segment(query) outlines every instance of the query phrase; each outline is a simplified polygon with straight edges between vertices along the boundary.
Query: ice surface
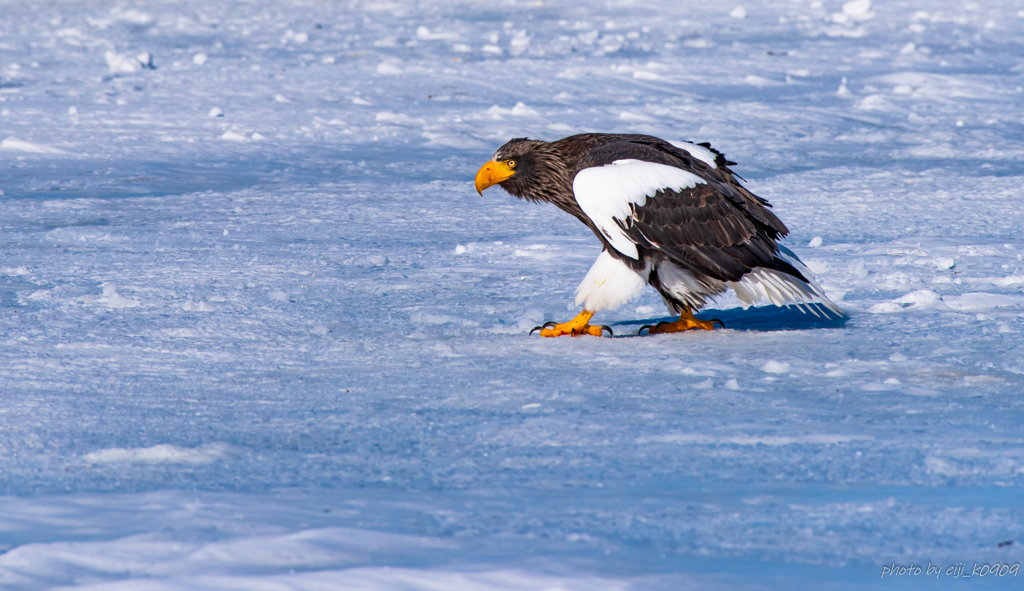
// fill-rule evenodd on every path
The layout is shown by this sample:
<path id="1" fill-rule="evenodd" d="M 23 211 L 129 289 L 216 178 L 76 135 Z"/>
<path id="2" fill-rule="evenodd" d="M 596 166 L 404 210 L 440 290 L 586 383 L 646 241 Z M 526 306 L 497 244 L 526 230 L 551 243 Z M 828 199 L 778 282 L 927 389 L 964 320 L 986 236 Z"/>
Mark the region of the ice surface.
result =
<path id="1" fill-rule="evenodd" d="M 944 588 L 993 580 L 879 579 L 882 565 L 1020 561 L 1024 526 L 1024 347 L 1024 91 L 1020 2 L 781 1 L 735 4 L 652 2 L 89 2 L 0 2 L 0 484 L 0 587 L 14 589 L 792 589 Z M 837 322 L 774 307 L 743 309 L 731 294 L 702 316 L 723 320 L 726 331 L 634 338 L 639 326 L 667 318 L 655 293 L 599 317 L 618 337 L 546 340 L 526 335 L 534 325 L 574 316 L 573 291 L 599 253 L 590 231 L 551 207 L 516 202 L 495 188 L 478 197 L 471 183 L 477 168 L 511 137 L 555 138 L 584 131 L 630 132 L 713 143 L 790 227 L 788 242 L 849 317 Z"/>
<path id="2" fill-rule="evenodd" d="M 116 448 L 97 451 L 84 456 L 86 460 L 96 463 L 136 462 L 149 463 L 209 463 L 221 458 L 228 447 L 224 444 L 215 443 L 185 450 L 173 445 L 164 444 L 140 449 L 124 449 Z"/>

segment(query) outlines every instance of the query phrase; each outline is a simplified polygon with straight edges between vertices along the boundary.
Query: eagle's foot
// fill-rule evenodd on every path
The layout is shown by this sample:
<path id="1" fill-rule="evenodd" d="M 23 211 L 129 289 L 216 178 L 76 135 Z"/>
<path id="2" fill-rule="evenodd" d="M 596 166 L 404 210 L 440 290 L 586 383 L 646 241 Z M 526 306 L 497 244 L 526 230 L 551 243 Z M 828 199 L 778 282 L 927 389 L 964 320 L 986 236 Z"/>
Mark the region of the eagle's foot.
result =
<path id="1" fill-rule="evenodd" d="M 724 323 L 717 319 L 713 319 L 706 321 L 696 319 L 690 312 L 683 312 L 678 320 L 673 322 L 662 321 L 655 325 L 645 325 L 640 328 L 638 335 L 643 333 L 644 329 L 647 329 L 649 335 L 656 334 L 682 332 L 690 330 L 713 330 L 716 324 L 725 329 Z"/>
<path id="2" fill-rule="evenodd" d="M 588 335 L 602 337 L 605 330 L 610 336 L 614 336 L 610 328 L 602 325 L 592 325 L 588 324 L 589 320 L 594 314 L 585 310 L 576 317 L 568 322 L 559 324 L 552 322 L 548 322 L 541 326 L 535 327 L 530 331 L 531 336 L 534 331 L 539 330 L 542 337 L 575 336 Z"/>

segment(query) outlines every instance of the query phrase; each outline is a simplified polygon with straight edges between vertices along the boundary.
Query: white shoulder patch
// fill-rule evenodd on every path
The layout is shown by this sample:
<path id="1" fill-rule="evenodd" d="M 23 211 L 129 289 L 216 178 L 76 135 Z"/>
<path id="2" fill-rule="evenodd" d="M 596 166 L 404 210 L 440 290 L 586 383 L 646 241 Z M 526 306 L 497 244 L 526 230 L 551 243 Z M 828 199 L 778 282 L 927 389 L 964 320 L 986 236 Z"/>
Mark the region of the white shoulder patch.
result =
<path id="1" fill-rule="evenodd" d="M 707 164 L 710 168 L 717 169 L 715 153 L 701 146 L 689 142 L 673 141 L 668 142 L 678 148 L 690 153 L 690 155 Z"/>
<path id="2" fill-rule="evenodd" d="M 617 251 L 634 259 L 638 259 L 638 252 L 635 244 L 619 227 L 615 220 L 626 220 L 631 213 L 630 204 L 641 206 L 662 189 L 680 190 L 691 188 L 706 181 L 691 173 L 671 166 L 625 158 L 608 165 L 584 169 L 577 174 L 573 182 L 573 189 L 576 200 L 582 210 Z"/>

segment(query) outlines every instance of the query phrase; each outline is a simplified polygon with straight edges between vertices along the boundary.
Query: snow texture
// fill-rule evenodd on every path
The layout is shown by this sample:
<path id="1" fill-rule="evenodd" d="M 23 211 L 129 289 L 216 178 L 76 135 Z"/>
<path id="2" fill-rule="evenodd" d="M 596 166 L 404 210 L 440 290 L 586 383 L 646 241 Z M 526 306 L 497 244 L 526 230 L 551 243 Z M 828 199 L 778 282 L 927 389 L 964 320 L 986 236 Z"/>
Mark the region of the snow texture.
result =
<path id="1" fill-rule="evenodd" d="M 1024 558 L 1024 206 L 1024 13 L 1018 0 L 677 2 L 245 1 L 0 2 L 0 564 L 0 588 L 174 589 L 853 589 L 1013 587 L 1012 578 L 880 577 L 884 565 L 1017 562 Z M 655 292 L 592 321 L 612 326 L 617 338 L 530 338 L 530 327 L 576 315 L 573 291 L 601 249 L 588 228 L 553 208 L 473 191 L 474 172 L 513 136 L 552 139 L 583 131 L 647 133 L 671 140 L 710 141 L 792 230 L 787 243 L 849 317 L 836 321 L 769 305 L 745 309 L 731 293 L 700 315 L 723 320 L 726 330 L 635 338 L 638 327 L 668 319 Z"/>

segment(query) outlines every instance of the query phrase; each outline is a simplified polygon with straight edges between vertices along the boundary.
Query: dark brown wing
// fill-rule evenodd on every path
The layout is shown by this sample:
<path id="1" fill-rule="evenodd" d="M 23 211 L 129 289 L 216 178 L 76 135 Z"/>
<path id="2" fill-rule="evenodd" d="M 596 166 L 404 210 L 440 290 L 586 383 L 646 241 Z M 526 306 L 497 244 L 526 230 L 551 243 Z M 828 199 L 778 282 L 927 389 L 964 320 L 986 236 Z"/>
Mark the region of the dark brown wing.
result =
<path id="1" fill-rule="evenodd" d="M 800 272 L 775 256 L 779 251 L 775 241 L 789 233 L 784 224 L 770 211 L 768 202 L 756 196 L 739 184 L 723 156 L 715 151 L 715 166 L 711 166 L 685 150 L 651 136 L 592 135 L 576 136 L 587 148 L 579 151 L 576 161 L 576 172 L 622 160 L 636 160 L 675 167 L 697 176 L 705 182 L 686 189 L 664 188 L 642 202 L 629 204 L 630 215 L 614 219 L 627 237 L 641 249 L 659 251 L 687 269 L 725 281 L 735 281 L 755 267 L 775 268 L 801 278 Z"/>
<path id="2" fill-rule="evenodd" d="M 775 240 L 779 233 L 749 215 L 738 205 L 710 184 L 700 184 L 691 189 L 680 191 L 668 190 L 659 192 L 642 206 L 632 206 L 632 215 L 618 223 L 626 235 L 642 248 L 660 251 L 687 268 L 724 281 L 735 281 L 755 267 L 774 268 L 777 250 Z"/>

